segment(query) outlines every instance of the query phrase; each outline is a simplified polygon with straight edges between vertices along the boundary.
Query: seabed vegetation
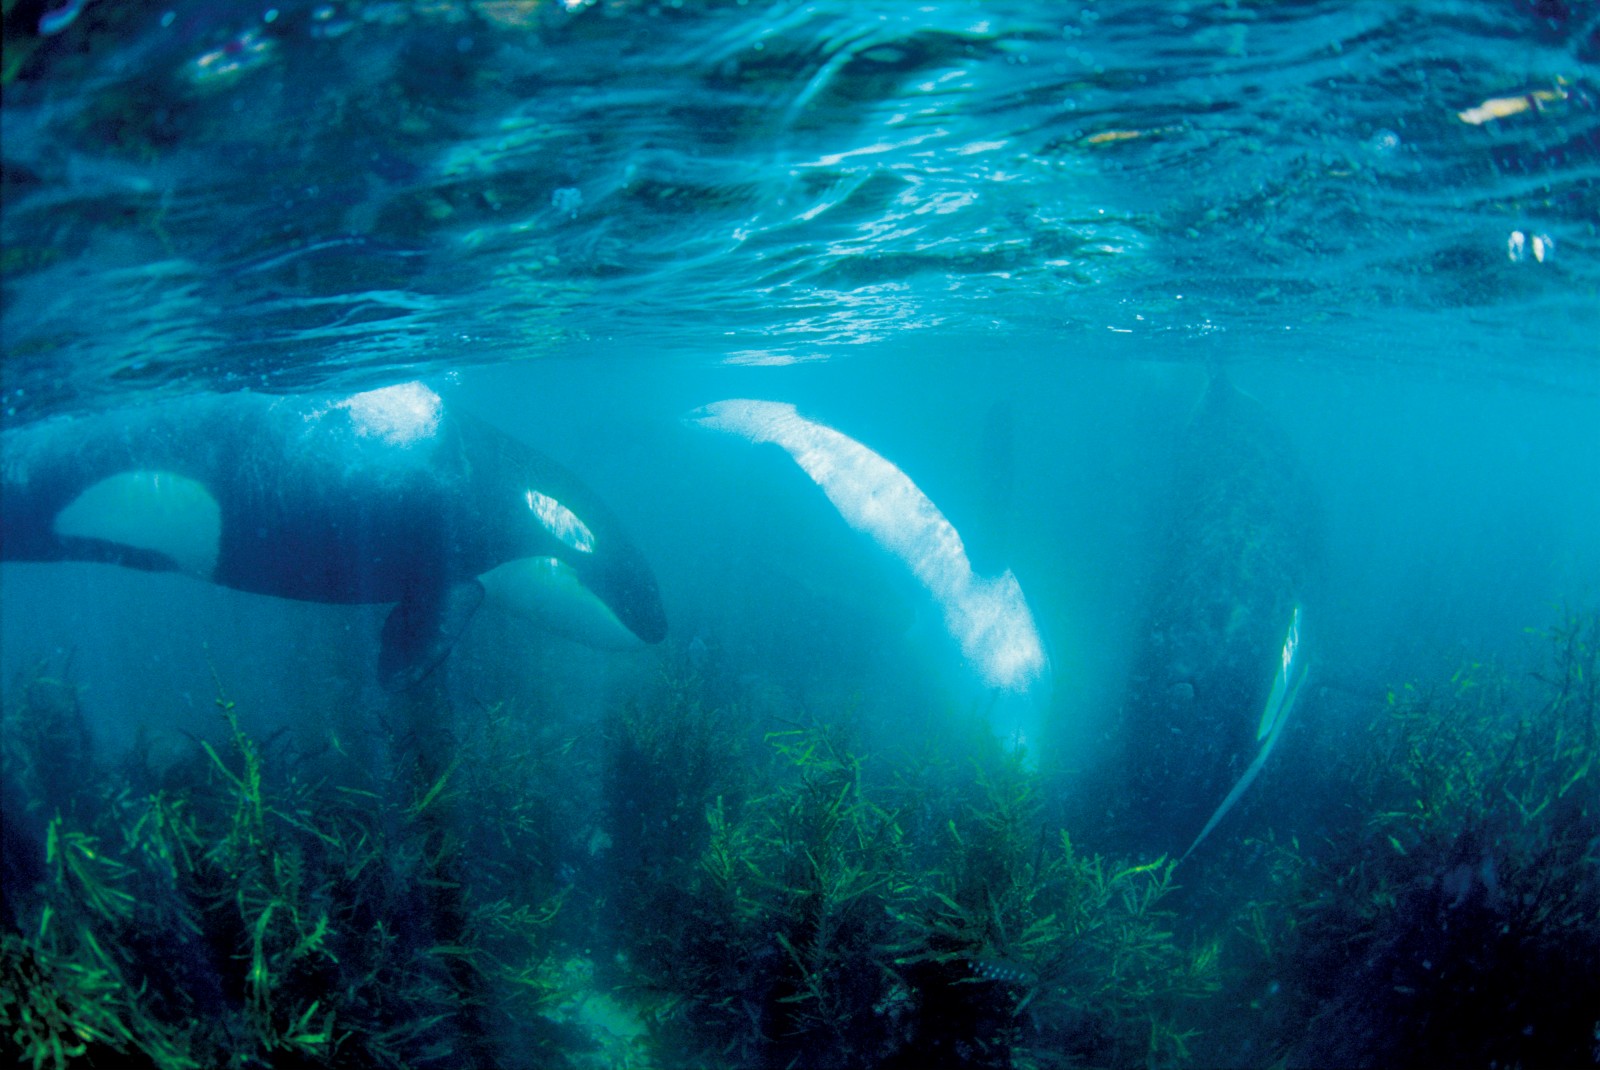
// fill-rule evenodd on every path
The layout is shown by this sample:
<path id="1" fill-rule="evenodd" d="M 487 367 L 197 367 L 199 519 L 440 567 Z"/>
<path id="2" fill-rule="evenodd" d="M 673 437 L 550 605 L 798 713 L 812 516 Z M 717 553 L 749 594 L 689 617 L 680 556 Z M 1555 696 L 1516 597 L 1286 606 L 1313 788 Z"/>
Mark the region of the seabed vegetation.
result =
<path id="1" fill-rule="evenodd" d="M 1600 1065 L 1600 613 L 1571 614 L 1542 634 L 1546 663 L 1532 674 L 1515 675 L 1492 664 L 1468 663 L 1444 683 L 1391 690 L 1360 743 L 1329 772 L 1346 794 L 1315 840 L 1271 835 L 1255 842 L 1267 860 L 1271 893 L 1248 904 L 1246 925 L 1258 957 L 1284 979 L 1283 1047 L 1293 1065 L 1469 1065 L 1522 1067 Z"/>
<path id="2" fill-rule="evenodd" d="M 146 747 L 108 762 L 91 758 L 79 687 L 45 667 L 14 680 L 4 703 L 5 884 L 0 952 L 0 1060 L 23 1067 L 889 1067 L 1176 1067 L 1190 1065 L 1576 1065 L 1600 1060 L 1600 615 L 1572 613 L 1542 635 L 1544 666 L 1532 675 L 1471 663 L 1446 682 L 1398 686 L 1328 757 L 1331 804 L 1287 828 L 1263 819 L 1260 806 L 1235 825 L 1230 868 L 1100 855 L 1051 817 L 1051 784 L 980 734 L 908 759 L 864 752 L 850 709 L 823 715 L 738 700 L 684 665 L 583 734 L 502 705 L 452 710 L 442 688 L 372 717 L 375 743 L 356 751 L 335 733 L 251 735 L 219 683 L 215 733 L 162 762 Z"/>

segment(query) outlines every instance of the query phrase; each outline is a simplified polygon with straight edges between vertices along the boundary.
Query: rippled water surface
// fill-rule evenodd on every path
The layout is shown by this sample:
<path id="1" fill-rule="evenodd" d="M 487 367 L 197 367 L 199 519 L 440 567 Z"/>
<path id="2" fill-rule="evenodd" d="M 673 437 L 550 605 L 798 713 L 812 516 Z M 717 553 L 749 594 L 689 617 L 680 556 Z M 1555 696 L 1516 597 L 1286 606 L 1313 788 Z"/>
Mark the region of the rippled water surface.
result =
<path id="1" fill-rule="evenodd" d="M 925 348 L 1021 347 L 1057 358 L 1196 358 L 1226 348 L 1265 361 L 1304 355 L 1496 373 L 1594 389 L 1600 154 L 1600 15 L 1586 3 L 717 3 L 539 2 L 87 4 L 60 33 L 38 33 L 44 3 L 19 0 L 6 6 L 3 271 L 7 412 L 30 415 L 142 388 L 370 382 L 478 362 L 592 352 L 757 363 L 837 358 L 886 339 Z"/>

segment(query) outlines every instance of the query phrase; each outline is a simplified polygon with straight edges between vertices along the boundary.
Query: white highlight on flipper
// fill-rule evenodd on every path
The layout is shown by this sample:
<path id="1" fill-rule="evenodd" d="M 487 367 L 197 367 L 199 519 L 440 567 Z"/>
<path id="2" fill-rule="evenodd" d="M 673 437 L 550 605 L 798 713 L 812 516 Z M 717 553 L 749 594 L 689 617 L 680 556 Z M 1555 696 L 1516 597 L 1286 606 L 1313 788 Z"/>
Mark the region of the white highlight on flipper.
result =
<path id="1" fill-rule="evenodd" d="M 946 627 L 987 686 L 1025 692 L 1044 675 L 1048 666 L 1041 639 L 1018 582 L 1009 569 L 996 579 L 975 576 L 958 532 L 924 493 L 894 464 L 842 433 L 799 415 L 793 404 L 733 398 L 698 409 L 687 418 L 691 424 L 781 446 L 821 488 L 849 526 L 865 533 L 903 561 L 942 607 Z"/>
<path id="2" fill-rule="evenodd" d="M 570 548 L 582 553 L 593 553 L 594 539 L 592 532 L 577 515 L 557 500 L 534 490 L 528 490 L 526 494 L 529 507 L 541 524 L 548 532 Z"/>
<path id="3" fill-rule="evenodd" d="M 1257 738 L 1260 743 L 1257 754 L 1180 859 L 1185 860 L 1215 828 L 1242 796 L 1260 772 L 1273 749 L 1294 707 L 1309 670 L 1306 658 L 1299 656 L 1301 607 L 1296 603 L 1282 648 L 1281 665 L 1263 712 Z"/>
<path id="4" fill-rule="evenodd" d="M 221 528 L 220 507 L 207 488 L 196 480 L 170 472 L 136 469 L 109 477 L 90 486 L 54 517 L 53 528 L 58 536 L 94 539 L 117 545 L 164 554 L 182 571 L 207 580 L 213 575 L 218 557 Z"/>
<path id="5" fill-rule="evenodd" d="M 1281 652 L 1281 666 L 1276 676 L 1258 727 L 1258 742 L 1272 732 L 1285 709 L 1285 699 L 1294 669 L 1300 638 L 1301 607 L 1296 603 Z"/>
<path id="6" fill-rule="evenodd" d="M 335 404 L 335 408 L 348 410 L 353 426 L 359 435 L 381 438 L 387 444 L 405 446 L 433 436 L 439 425 L 443 403 L 439 395 L 420 382 L 409 382 L 353 395 Z"/>

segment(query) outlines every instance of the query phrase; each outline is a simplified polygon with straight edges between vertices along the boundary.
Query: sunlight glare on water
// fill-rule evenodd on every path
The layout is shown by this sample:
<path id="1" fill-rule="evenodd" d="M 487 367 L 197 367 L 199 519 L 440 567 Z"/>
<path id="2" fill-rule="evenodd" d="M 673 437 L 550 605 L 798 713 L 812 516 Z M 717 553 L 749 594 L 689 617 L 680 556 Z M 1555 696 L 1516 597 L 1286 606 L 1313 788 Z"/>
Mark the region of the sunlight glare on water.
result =
<path id="1" fill-rule="evenodd" d="M 1305 332 L 1360 359 L 1507 370 L 1493 338 L 1520 335 L 1514 373 L 1565 382 L 1587 363 L 1574 343 L 1595 328 L 1596 127 L 1593 9 L 1555 4 L 998 4 L 456 3 L 256 6 L 218 3 L 168 12 L 96 3 L 48 38 L 8 13 L 4 218 L 9 410 L 35 413 L 108 392 L 178 385 L 288 389 L 574 351 L 763 354 L 768 362 L 812 360 L 896 335 L 1004 336 L 1093 356 L 1116 333 L 1179 360 L 1183 343 L 1225 332 Z M 1448 321 L 1465 311 L 1479 336 L 1424 354 L 1397 352 L 1388 325 Z"/>

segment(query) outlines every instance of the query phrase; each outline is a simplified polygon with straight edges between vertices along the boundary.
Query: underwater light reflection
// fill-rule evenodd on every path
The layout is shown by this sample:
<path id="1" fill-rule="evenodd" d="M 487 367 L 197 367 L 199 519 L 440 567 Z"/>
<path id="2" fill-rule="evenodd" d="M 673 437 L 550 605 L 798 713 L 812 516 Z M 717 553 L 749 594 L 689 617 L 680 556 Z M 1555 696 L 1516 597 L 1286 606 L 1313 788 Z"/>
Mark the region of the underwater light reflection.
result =
<path id="1" fill-rule="evenodd" d="M 781 446 L 821 488 L 849 526 L 867 534 L 906 564 L 942 608 L 946 627 L 986 686 L 1017 692 L 1030 690 L 1046 673 L 1048 664 L 1037 628 L 1018 581 L 1009 570 L 991 579 L 974 574 L 960 535 L 929 498 L 894 464 L 842 433 L 799 415 L 793 404 L 733 398 L 709 405 L 689 415 L 691 424 Z"/>

